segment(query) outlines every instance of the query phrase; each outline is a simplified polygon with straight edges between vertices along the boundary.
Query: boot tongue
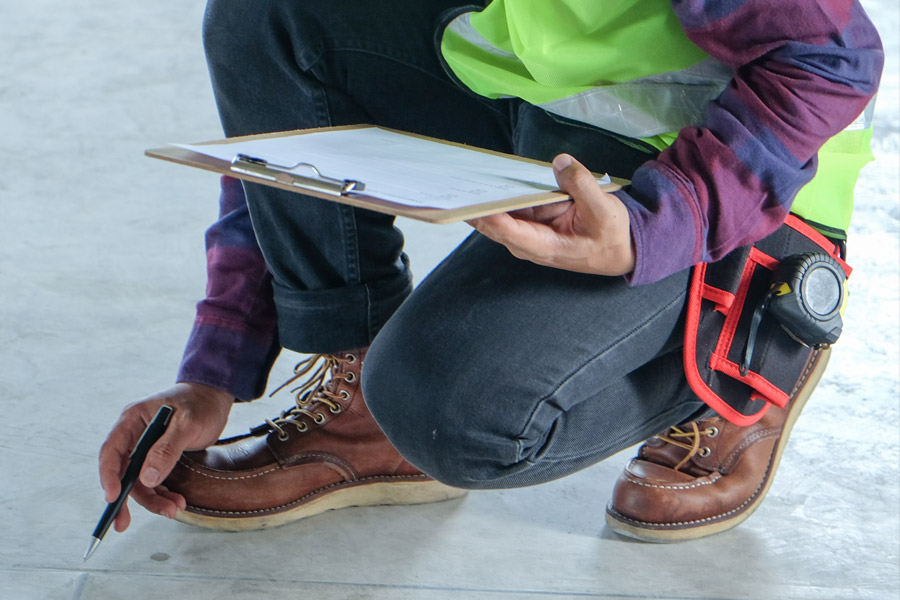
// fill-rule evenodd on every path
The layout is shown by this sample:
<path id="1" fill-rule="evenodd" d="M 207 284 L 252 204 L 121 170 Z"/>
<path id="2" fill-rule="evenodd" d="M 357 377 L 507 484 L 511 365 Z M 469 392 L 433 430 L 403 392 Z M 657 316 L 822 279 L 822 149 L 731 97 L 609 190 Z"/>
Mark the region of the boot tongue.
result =
<path id="1" fill-rule="evenodd" d="M 640 453 L 640 458 L 673 469 L 687 457 L 690 451 L 665 441 L 657 437 L 653 437 L 646 442 L 641 448 Z M 702 468 L 696 464 L 692 459 L 688 459 L 677 470 L 695 477 L 699 477 L 709 474 L 711 471 Z"/>

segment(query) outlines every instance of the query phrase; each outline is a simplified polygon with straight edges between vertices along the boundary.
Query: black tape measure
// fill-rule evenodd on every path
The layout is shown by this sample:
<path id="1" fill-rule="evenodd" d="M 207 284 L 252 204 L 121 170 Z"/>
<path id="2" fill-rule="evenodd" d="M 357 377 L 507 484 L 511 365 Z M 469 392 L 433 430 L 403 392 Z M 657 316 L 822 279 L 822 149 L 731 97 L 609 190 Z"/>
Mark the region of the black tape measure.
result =
<path id="1" fill-rule="evenodd" d="M 754 312 L 740 370 L 742 375 L 746 375 L 749 369 L 759 327 L 765 313 L 769 311 L 778 319 L 784 329 L 797 341 L 809 347 L 820 348 L 836 343 L 842 331 L 842 316 L 846 307 L 848 295 L 845 271 L 834 258 L 823 252 L 810 252 L 790 256 L 780 262 L 773 273 L 772 283 L 768 292 Z"/>
<path id="2" fill-rule="evenodd" d="M 835 343 L 842 332 L 842 316 L 846 307 L 848 295 L 845 272 L 836 260 L 824 252 L 810 252 L 789 257 L 780 263 L 773 274 L 773 281 L 770 291 L 769 310 L 778 318 L 785 329 L 800 342 L 811 347 L 822 347 Z"/>

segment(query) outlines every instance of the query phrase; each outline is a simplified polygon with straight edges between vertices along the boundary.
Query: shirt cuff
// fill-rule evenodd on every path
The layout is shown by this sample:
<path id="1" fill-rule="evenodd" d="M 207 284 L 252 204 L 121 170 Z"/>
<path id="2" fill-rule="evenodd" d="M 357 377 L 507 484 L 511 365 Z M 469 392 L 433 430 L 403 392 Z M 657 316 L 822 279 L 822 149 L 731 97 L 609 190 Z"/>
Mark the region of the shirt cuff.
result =
<path id="1" fill-rule="evenodd" d="M 241 330 L 240 326 L 221 319 L 206 317 L 196 321 L 187 343 L 183 358 L 177 376 L 177 381 L 198 383 L 228 392 L 238 401 L 249 401 L 260 397 L 265 391 L 269 373 L 280 350 L 277 338 L 269 340 L 259 340 Z"/>

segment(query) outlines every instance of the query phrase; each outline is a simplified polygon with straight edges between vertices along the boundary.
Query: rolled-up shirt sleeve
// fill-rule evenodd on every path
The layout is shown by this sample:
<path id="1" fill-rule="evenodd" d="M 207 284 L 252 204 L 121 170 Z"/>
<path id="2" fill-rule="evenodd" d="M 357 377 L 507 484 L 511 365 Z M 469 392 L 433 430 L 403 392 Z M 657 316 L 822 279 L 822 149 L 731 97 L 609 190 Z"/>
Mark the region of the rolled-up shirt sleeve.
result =
<path id="1" fill-rule="evenodd" d="M 280 348 L 277 336 L 277 321 L 270 276 L 253 232 L 241 182 L 226 176 L 221 179 L 220 211 L 218 220 L 206 231 L 206 249 L 208 280 L 205 298 L 198 303 L 195 320 L 177 376 L 177 381 L 200 383 L 226 391 L 242 401 L 253 400 L 264 392 L 269 372 Z"/>
<path id="2" fill-rule="evenodd" d="M 700 262 L 718 260 L 737 247 L 758 241 L 776 229 L 785 219 L 796 194 L 816 174 L 816 154 L 822 144 L 858 118 L 876 91 L 883 64 L 883 52 L 878 34 L 858 2 L 845 0 L 673 0 L 673 8 L 689 38 L 699 47 L 734 70 L 734 76 L 722 94 L 707 106 L 702 124 L 681 130 L 674 144 L 635 172 L 630 186 L 616 194 L 627 206 L 636 258 L 635 270 L 626 277 L 632 285 L 651 283 Z"/>

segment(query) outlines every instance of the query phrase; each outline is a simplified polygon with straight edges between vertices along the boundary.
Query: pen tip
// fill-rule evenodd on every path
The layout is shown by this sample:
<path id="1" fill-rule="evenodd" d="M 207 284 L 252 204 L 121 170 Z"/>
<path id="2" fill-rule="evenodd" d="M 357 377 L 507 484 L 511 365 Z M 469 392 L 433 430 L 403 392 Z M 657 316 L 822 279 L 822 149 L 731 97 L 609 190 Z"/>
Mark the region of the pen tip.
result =
<path id="1" fill-rule="evenodd" d="M 97 538 L 92 537 L 90 544 L 86 551 L 84 555 L 83 560 L 85 563 L 89 559 L 99 545 L 101 540 Z"/>

